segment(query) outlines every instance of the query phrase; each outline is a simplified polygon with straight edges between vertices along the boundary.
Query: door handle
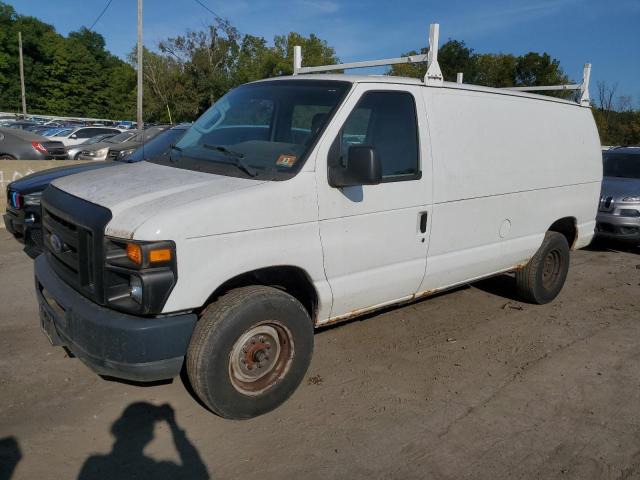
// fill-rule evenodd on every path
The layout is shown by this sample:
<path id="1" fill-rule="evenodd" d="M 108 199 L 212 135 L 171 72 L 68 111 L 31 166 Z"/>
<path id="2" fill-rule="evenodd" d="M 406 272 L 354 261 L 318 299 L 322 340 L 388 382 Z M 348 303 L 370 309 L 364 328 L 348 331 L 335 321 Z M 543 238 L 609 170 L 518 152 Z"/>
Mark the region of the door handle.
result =
<path id="1" fill-rule="evenodd" d="M 428 212 L 422 212 L 420 215 L 420 232 L 424 234 L 425 233 L 426 233 L 428 217 Z"/>

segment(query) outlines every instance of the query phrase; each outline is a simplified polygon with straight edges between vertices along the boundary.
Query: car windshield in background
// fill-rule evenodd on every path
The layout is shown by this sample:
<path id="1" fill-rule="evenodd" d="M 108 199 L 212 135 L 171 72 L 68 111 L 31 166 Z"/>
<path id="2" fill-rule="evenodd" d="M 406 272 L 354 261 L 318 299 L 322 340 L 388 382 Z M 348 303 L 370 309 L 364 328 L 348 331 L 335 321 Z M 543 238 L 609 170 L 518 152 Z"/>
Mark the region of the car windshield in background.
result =
<path id="1" fill-rule="evenodd" d="M 640 179 L 640 154 L 633 154 L 612 153 L 604 155 L 604 177 L 616 177 Z"/>
<path id="2" fill-rule="evenodd" d="M 134 162 L 146 159 L 154 159 L 161 156 L 185 134 L 186 130 L 185 128 L 172 128 L 159 134 L 146 143 L 124 160 L 128 162 Z"/>
<path id="3" fill-rule="evenodd" d="M 58 137 L 67 136 L 71 134 L 71 132 L 75 130 L 75 128 L 65 128 L 54 134 L 52 136 Z"/>
<path id="4" fill-rule="evenodd" d="M 135 134 L 135 132 L 124 132 L 119 134 L 118 134 L 106 139 L 104 142 L 117 144 L 128 140 L 132 138 Z"/>
<path id="5" fill-rule="evenodd" d="M 318 136 L 350 88 L 351 83 L 335 81 L 284 80 L 254 83 L 233 90 L 223 97 L 198 119 L 177 144 L 172 155 L 150 161 L 181 168 L 235 176 L 246 176 L 282 180 L 289 178 L 298 171 Z"/>

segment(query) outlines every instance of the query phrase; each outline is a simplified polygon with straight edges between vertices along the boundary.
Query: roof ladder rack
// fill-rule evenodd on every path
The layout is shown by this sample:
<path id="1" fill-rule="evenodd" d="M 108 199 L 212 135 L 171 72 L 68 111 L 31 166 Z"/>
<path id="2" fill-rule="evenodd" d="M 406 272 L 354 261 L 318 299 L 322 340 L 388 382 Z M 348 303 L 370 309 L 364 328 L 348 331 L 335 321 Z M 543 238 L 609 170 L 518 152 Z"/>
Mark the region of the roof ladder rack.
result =
<path id="1" fill-rule="evenodd" d="M 571 90 L 575 90 L 580 92 L 579 104 L 587 106 L 590 106 L 589 85 L 591 70 L 591 63 L 584 64 L 582 83 L 578 84 L 569 84 L 550 86 L 537 86 L 515 87 L 503 87 L 506 89 L 516 91 L 523 91 L 527 92 L 544 91 Z"/>
<path id="2" fill-rule="evenodd" d="M 443 86 L 443 76 L 438 61 L 439 24 L 430 24 L 429 35 L 429 46 L 427 54 L 415 55 L 403 57 L 329 65 L 308 67 L 302 67 L 303 59 L 301 46 L 294 46 L 293 57 L 293 75 L 362 68 L 385 66 L 398 64 L 427 63 L 427 70 L 424 80 L 424 84 L 432 86 Z M 573 90 L 579 91 L 578 103 L 584 106 L 590 106 L 589 85 L 591 69 L 591 64 L 587 63 L 584 67 L 582 83 L 578 84 L 571 84 L 547 86 L 504 87 L 509 90 L 529 92 L 542 91 Z M 462 84 L 462 74 L 458 73 L 457 84 Z"/>
<path id="3" fill-rule="evenodd" d="M 427 72 L 425 76 L 425 84 L 436 86 L 441 86 L 443 82 L 443 77 L 437 59 L 439 32 L 439 24 L 431 24 L 429 34 L 429 49 L 428 54 L 415 55 L 404 57 L 347 63 L 331 65 L 308 67 L 302 67 L 303 58 L 301 46 L 294 46 L 294 56 L 293 75 L 324 72 L 340 70 L 385 66 L 399 64 L 423 63 L 427 61 Z"/>

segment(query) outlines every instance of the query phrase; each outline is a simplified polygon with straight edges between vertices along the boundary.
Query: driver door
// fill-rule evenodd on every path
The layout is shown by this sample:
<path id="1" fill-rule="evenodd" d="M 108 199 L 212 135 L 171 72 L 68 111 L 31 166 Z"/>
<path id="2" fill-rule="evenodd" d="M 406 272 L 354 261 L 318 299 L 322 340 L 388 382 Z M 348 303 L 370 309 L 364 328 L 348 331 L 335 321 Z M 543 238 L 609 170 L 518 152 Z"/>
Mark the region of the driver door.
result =
<path id="1" fill-rule="evenodd" d="M 424 104 L 420 86 L 385 84 L 358 84 L 323 137 L 316 165 L 318 188 L 320 234 L 323 248 L 325 272 L 333 295 L 333 303 L 330 316 L 333 321 L 362 311 L 409 298 L 415 294 L 424 277 L 431 222 L 432 187 L 431 160 L 425 153 L 428 137 Z M 327 168 L 331 162 L 345 162 L 351 145 L 368 145 L 374 148 L 382 166 L 382 184 L 336 188 L 329 186 Z"/>

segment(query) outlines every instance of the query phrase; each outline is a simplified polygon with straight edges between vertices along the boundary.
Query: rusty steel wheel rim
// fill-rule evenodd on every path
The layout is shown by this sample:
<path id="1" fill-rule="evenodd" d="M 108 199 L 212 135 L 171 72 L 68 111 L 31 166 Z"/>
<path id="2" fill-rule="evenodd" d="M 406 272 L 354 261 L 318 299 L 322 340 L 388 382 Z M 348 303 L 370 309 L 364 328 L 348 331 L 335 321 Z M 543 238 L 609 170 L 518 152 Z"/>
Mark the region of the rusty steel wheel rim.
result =
<path id="1" fill-rule="evenodd" d="M 231 350 L 229 365 L 229 376 L 232 384 L 237 391 L 243 394 L 251 396 L 259 395 L 277 384 L 288 372 L 294 353 L 294 346 L 290 331 L 283 325 L 275 321 L 269 321 L 254 326 L 242 334 L 234 344 Z"/>
<path id="2" fill-rule="evenodd" d="M 561 272 L 562 266 L 562 262 L 560 252 L 557 250 L 551 250 L 544 259 L 542 275 L 542 281 L 543 287 L 547 290 L 551 290 L 557 282 Z"/>

